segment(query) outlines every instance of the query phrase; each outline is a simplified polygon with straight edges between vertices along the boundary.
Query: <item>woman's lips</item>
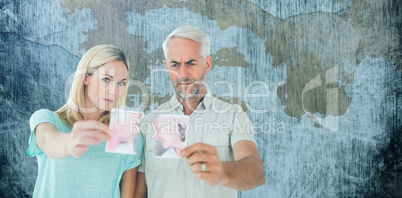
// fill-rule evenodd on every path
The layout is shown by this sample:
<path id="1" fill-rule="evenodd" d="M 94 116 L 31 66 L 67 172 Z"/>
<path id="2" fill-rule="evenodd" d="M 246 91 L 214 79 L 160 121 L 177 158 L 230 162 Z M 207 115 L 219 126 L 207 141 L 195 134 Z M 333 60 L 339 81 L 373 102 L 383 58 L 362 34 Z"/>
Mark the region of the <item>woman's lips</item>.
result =
<path id="1" fill-rule="evenodd" d="M 114 101 L 115 100 L 104 99 L 105 101 L 109 103 L 113 103 Z"/>

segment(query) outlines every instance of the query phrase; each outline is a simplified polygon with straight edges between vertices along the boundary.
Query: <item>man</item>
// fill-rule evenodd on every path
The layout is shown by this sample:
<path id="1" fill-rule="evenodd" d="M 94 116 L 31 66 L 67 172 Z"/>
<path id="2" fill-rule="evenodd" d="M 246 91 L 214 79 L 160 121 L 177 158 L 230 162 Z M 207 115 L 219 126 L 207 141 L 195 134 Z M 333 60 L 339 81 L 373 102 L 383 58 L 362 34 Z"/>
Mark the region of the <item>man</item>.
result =
<path id="1" fill-rule="evenodd" d="M 138 197 L 199 197 L 237 197 L 237 190 L 250 190 L 265 183 L 263 162 L 256 146 L 252 124 L 239 105 L 231 105 L 212 96 L 206 86 L 206 76 L 212 67 L 212 59 L 209 55 L 210 44 L 208 35 L 199 29 L 188 26 L 184 26 L 173 31 L 166 39 L 163 44 L 164 55 L 166 59 L 165 64 L 170 76 L 175 92 L 171 100 L 161 105 L 142 120 L 141 129 L 144 139 L 145 146 L 142 164 L 139 168 L 135 192 Z M 158 116 L 163 114 L 178 115 L 189 115 L 189 122 L 186 139 L 188 147 L 181 151 L 180 155 L 184 158 L 155 158 L 155 130 L 153 123 Z"/>

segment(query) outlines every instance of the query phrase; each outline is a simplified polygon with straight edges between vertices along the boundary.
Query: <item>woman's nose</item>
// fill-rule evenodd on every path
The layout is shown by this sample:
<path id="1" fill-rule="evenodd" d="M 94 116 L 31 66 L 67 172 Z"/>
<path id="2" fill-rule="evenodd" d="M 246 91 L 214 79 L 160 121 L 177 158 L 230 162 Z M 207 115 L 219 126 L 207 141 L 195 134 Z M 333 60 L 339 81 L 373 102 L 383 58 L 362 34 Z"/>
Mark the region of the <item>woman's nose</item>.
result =
<path id="1" fill-rule="evenodd" d="M 108 94 L 111 95 L 115 96 L 118 89 L 117 87 L 118 85 L 114 83 L 110 83 L 108 86 Z"/>

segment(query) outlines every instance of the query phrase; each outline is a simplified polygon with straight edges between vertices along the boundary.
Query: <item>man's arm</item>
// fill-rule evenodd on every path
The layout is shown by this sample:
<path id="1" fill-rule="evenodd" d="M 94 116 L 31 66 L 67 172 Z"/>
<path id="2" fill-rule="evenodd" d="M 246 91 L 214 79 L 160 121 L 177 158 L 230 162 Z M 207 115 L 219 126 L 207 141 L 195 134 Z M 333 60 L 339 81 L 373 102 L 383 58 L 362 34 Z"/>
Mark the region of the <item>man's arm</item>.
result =
<path id="1" fill-rule="evenodd" d="M 255 143 L 247 140 L 242 140 L 235 143 L 233 150 L 235 161 L 233 162 L 221 162 L 218 155 L 216 147 L 201 143 L 197 143 L 184 149 L 181 153 L 182 157 L 187 157 L 187 162 L 191 167 L 192 170 L 197 178 L 205 180 L 211 185 L 221 185 L 240 190 L 245 191 L 253 189 L 265 183 L 264 168 L 263 162 L 257 149 Z M 206 168 L 205 172 L 201 171 L 202 167 L 201 163 L 204 163 Z"/>
<path id="2" fill-rule="evenodd" d="M 134 197 L 134 195 L 136 183 L 137 167 L 132 169 L 124 171 L 123 175 L 120 182 L 120 197 L 123 198 L 130 198 Z"/>
<path id="3" fill-rule="evenodd" d="M 222 162 L 223 166 L 224 173 L 222 177 L 223 182 L 227 181 L 225 182 L 227 183 L 222 185 L 244 191 L 250 190 L 255 188 L 265 183 L 264 169 L 264 165 L 255 143 L 247 140 L 243 140 L 235 143 L 233 147 L 233 151 L 235 159 L 235 162 Z"/>
<path id="4" fill-rule="evenodd" d="M 135 193 L 134 197 L 137 198 L 143 198 L 147 197 L 147 188 L 145 178 L 145 173 L 143 172 L 138 172 L 137 177 L 135 191 Z"/>

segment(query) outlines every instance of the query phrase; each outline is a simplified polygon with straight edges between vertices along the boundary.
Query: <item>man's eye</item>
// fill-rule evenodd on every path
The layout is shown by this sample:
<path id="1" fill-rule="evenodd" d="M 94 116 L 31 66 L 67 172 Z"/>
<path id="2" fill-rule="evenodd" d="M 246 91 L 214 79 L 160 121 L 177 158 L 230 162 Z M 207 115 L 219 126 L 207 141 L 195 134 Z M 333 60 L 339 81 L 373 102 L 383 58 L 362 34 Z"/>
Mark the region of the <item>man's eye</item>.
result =
<path id="1" fill-rule="evenodd" d="M 111 82 L 110 81 L 110 79 L 108 78 L 103 78 L 102 80 L 107 83 Z"/>
<path id="2" fill-rule="evenodd" d="M 121 82 L 120 81 L 119 86 L 125 86 L 127 84 L 125 82 Z"/>
<path id="3" fill-rule="evenodd" d="M 176 67 L 178 65 L 176 64 L 172 64 L 171 67 Z"/>

